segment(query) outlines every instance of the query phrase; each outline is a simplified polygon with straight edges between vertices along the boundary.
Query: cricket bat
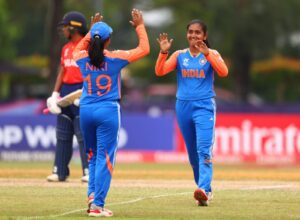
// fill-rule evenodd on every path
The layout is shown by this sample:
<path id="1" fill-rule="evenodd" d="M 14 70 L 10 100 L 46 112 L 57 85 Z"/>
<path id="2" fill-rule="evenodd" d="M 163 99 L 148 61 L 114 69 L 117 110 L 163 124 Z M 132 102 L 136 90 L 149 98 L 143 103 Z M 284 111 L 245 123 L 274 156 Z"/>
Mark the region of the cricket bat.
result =
<path id="1" fill-rule="evenodd" d="M 82 89 L 79 89 L 61 98 L 57 101 L 57 105 L 60 107 L 66 107 L 72 104 L 73 104 L 74 100 L 80 98 L 82 93 Z M 44 115 L 45 114 L 49 113 L 49 109 L 47 108 L 43 110 Z"/>

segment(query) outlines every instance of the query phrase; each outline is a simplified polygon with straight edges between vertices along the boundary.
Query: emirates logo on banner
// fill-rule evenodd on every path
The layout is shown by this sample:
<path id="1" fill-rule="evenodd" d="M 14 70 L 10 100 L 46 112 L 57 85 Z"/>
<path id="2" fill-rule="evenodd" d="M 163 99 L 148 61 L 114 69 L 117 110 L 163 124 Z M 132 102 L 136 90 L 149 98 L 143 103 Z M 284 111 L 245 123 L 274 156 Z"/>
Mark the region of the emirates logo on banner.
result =
<path id="1" fill-rule="evenodd" d="M 217 116 L 217 123 L 214 149 L 214 153 L 216 160 L 237 162 L 241 161 L 261 163 L 289 163 L 300 162 L 300 127 L 295 126 L 300 124 L 300 116 L 280 116 L 281 120 L 278 122 L 278 116 L 262 115 L 252 115 L 250 116 L 244 115 L 235 116 L 231 114 Z"/>

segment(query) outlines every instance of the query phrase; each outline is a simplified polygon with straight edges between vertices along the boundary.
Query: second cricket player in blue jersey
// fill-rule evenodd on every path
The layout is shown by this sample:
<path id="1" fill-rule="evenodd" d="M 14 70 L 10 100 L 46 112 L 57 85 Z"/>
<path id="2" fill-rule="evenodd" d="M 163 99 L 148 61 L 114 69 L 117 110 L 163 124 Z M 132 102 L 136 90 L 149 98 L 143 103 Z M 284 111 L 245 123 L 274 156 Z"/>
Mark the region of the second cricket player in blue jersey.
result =
<path id="1" fill-rule="evenodd" d="M 213 86 L 214 76 L 215 71 L 219 76 L 224 77 L 228 75 L 228 70 L 226 65 L 220 55 L 216 50 L 209 49 L 209 45 L 207 39 L 207 27 L 201 20 L 192 20 L 187 26 L 187 39 L 189 44 L 189 48 L 176 51 L 167 59 L 169 50 L 173 40 L 169 40 L 166 33 L 160 35 L 158 40 L 161 50 L 157 60 L 155 69 L 158 76 L 162 76 L 174 70 L 177 72 L 177 91 L 176 112 L 177 120 L 185 141 L 191 166 L 193 167 L 194 179 L 197 185 L 197 188 L 194 193 L 194 197 L 200 206 L 207 206 L 209 201 L 212 197 L 211 180 L 212 182 L 212 148 L 214 141 L 214 134 L 216 114 L 216 107 L 214 98 L 215 94 Z"/>

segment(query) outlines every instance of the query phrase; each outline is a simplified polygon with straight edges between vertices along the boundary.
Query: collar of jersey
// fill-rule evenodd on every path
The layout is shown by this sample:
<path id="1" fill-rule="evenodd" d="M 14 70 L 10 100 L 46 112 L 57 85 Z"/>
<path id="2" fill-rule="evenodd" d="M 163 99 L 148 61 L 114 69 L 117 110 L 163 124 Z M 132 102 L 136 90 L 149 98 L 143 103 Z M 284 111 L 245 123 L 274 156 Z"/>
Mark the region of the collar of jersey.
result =
<path id="1" fill-rule="evenodd" d="M 188 49 L 189 55 L 193 58 L 198 58 L 201 54 L 201 52 L 199 53 L 195 56 L 191 55 L 193 54 L 191 53 L 189 47 Z"/>

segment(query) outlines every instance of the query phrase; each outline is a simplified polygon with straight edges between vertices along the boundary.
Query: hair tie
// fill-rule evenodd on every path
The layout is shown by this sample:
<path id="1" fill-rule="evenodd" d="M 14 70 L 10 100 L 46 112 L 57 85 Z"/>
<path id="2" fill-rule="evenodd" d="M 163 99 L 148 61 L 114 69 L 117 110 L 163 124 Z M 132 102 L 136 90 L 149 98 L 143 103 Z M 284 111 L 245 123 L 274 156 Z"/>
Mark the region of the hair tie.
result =
<path id="1" fill-rule="evenodd" d="M 96 38 L 100 39 L 101 38 L 100 35 L 99 36 L 98 34 L 93 37 Z"/>

